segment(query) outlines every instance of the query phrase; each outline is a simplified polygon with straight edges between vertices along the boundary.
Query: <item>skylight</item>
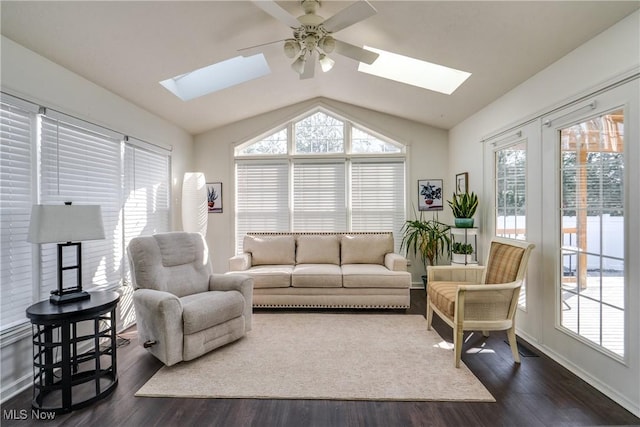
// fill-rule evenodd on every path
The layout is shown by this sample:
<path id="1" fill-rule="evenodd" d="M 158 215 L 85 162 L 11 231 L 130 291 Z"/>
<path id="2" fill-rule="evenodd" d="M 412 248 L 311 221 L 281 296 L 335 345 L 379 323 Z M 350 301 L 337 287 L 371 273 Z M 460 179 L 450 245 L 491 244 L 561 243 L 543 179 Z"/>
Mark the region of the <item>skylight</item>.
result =
<path id="1" fill-rule="evenodd" d="M 470 73 L 435 64 L 409 57 L 366 46 L 363 47 L 366 49 L 378 53 L 379 57 L 373 64 L 369 65 L 361 62 L 358 67 L 358 71 L 434 91 L 450 95 L 472 74 Z"/>
<path id="2" fill-rule="evenodd" d="M 165 88 L 184 101 L 186 101 L 255 79 L 261 77 L 270 73 L 270 69 L 265 59 L 264 55 L 262 53 L 246 57 L 240 56 L 204 67 L 160 82 Z"/>

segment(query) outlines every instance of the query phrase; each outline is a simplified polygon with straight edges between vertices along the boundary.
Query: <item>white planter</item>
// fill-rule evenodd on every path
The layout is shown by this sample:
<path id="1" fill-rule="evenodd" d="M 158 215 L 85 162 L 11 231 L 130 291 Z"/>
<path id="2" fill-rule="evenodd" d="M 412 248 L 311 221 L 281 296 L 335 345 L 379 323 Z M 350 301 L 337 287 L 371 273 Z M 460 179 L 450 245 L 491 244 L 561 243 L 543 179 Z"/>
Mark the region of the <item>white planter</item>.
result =
<path id="1" fill-rule="evenodd" d="M 459 264 L 468 264 L 475 263 L 475 258 L 474 254 L 458 254 L 452 253 L 452 263 Z"/>

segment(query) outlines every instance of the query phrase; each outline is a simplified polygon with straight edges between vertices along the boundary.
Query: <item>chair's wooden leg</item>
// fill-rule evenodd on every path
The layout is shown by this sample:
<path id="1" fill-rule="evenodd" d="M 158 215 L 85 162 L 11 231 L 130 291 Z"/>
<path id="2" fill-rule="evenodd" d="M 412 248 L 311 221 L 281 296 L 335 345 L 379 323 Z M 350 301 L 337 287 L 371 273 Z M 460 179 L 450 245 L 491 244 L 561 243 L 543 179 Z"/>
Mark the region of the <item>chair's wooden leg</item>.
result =
<path id="1" fill-rule="evenodd" d="M 508 329 L 507 332 L 508 339 L 512 352 L 515 363 L 521 363 L 520 358 L 520 356 L 518 351 L 516 338 L 515 331 L 515 327 L 511 327 L 513 328 Z"/>
<path id="2" fill-rule="evenodd" d="M 427 329 L 431 331 L 431 327 L 433 315 L 433 310 L 430 304 L 430 301 L 428 296 L 427 295 L 426 302 L 426 311 Z"/>
<path id="3" fill-rule="evenodd" d="M 455 363 L 455 367 L 459 369 L 461 358 L 462 349 L 463 341 L 463 337 L 464 331 L 460 328 L 454 328 L 454 343 Z"/>

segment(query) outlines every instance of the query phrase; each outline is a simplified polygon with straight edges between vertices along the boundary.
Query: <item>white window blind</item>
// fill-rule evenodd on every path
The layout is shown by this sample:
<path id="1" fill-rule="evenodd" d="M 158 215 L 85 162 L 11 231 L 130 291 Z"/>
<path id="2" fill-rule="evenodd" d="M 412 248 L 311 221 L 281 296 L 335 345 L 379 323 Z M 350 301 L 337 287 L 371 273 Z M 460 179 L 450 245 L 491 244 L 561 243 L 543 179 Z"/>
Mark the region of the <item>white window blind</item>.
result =
<path id="1" fill-rule="evenodd" d="M 296 162 L 293 166 L 293 231 L 347 231 L 346 193 L 345 186 L 345 164 L 342 159 L 340 162 L 318 163 Z"/>
<path id="2" fill-rule="evenodd" d="M 44 116 L 41 127 L 41 204 L 62 204 L 68 200 L 76 204 L 96 204 L 101 206 L 106 239 L 82 242 L 82 282 L 84 288 L 118 286 L 122 276 L 122 224 L 120 216 L 122 186 L 121 169 L 121 140 L 112 136 L 102 134 Z M 46 298 L 50 290 L 56 288 L 57 278 L 57 253 L 55 244 L 42 244 L 41 249 L 42 262 L 41 275 L 41 297 Z"/>
<path id="3" fill-rule="evenodd" d="M 25 321 L 25 308 L 33 302 L 33 265 L 32 252 L 35 246 L 27 241 L 31 207 L 33 203 L 32 180 L 32 134 L 35 130 L 35 120 L 36 106 L 32 112 L 7 103 L 0 102 L 0 237 L 1 243 L 0 264 L 1 314 L 0 331 L 5 331 Z"/>
<path id="4" fill-rule="evenodd" d="M 351 191 L 352 223 L 351 230 L 356 231 L 392 231 L 396 239 L 396 251 L 399 252 L 401 229 L 405 221 L 404 209 L 405 203 L 405 193 L 404 160 L 352 160 L 351 169 Z"/>
<path id="5" fill-rule="evenodd" d="M 241 161 L 236 163 L 236 250 L 239 254 L 242 250 L 243 235 L 252 231 L 289 231 L 288 161 L 259 161 L 247 162 Z"/>
<path id="6" fill-rule="evenodd" d="M 170 198 L 168 185 L 169 181 L 170 168 L 168 155 L 149 151 L 126 143 L 125 149 L 124 186 L 124 207 L 123 211 L 124 231 L 124 248 L 128 247 L 129 243 L 134 237 L 169 231 L 169 204 Z M 130 283 L 130 277 L 125 253 L 125 280 Z"/>

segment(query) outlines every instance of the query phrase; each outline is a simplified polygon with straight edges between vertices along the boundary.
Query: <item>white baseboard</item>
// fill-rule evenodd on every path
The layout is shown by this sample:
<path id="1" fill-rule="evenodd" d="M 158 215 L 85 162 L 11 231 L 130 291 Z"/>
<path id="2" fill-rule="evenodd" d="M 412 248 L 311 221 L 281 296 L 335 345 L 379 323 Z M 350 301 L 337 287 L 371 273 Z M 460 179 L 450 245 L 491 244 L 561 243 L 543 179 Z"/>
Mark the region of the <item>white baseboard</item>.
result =
<path id="1" fill-rule="evenodd" d="M 540 344 L 535 338 L 521 331 L 517 331 L 517 335 L 523 339 L 529 344 L 577 376 L 627 410 L 637 417 L 640 417 L 640 407 L 638 402 L 632 402 L 624 396 L 592 376 L 581 368 L 572 362 L 548 347 Z"/>

